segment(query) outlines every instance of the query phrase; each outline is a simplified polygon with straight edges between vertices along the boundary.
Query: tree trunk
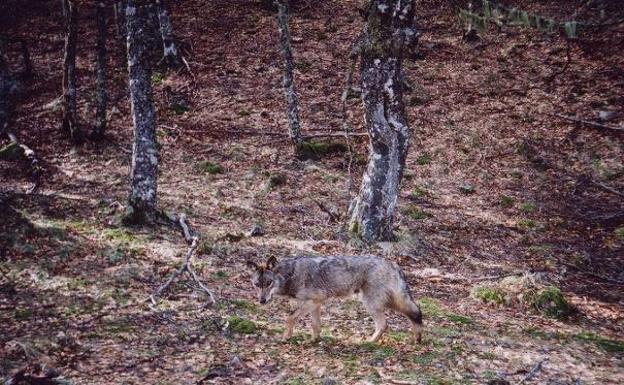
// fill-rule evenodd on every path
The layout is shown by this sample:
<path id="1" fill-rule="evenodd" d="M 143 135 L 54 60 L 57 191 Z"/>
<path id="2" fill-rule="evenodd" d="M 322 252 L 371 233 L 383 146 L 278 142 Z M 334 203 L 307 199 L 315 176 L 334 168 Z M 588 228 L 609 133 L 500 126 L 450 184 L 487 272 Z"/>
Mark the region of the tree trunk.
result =
<path id="1" fill-rule="evenodd" d="M 155 114 L 152 95 L 151 78 L 151 70 L 148 58 L 146 27 L 148 12 L 146 2 L 139 0 L 128 0 L 126 14 L 128 30 L 127 37 L 128 66 L 134 134 L 131 176 L 131 188 L 128 211 L 125 222 L 137 223 L 153 219 L 156 213 L 158 158 L 155 127 Z"/>
<path id="2" fill-rule="evenodd" d="M 117 37 L 122 53 L 124 61 L 126 57 L 127 28 L 127 24 L 125 15 L 127 2 L 126 0 L 119 0 L 114 3 L 114 11 Z"/>
<path id="3" fill-rule="evenodd" d="M 392 226 L 411 132 L 406 119 L 402 97 L 401 67 L 402 55 L 406 32 L 411 27 L 414 13 L 414 1 L 388 0 L 373 0 L 369 8 L 361 53 L 361 73 L 362 95 L 365 111 L 365 118 L 370 138 L 368 164 L 358 195 L 351 203 L 349 228 L 352 233 L 367 242 L 393 239 Z"/>
<path id="4" fill-rule="evenodd" d="M 81 140 L 81 132 L 77 125 L 76 112 L 76 55 L 77 33 L 77 9 L 75 0 L 65 0 L 65 6 L 67 10 L 65 46 L 63 70 L 63 115 L 62 126 L 63 130 L 69 134 L 73 143 L 78 144 Z"/>
<path id="5" fill-rule="evenodd" d="M 284 63 L 283 85 L 287 103 L 287 113 L 289 125 L 289 131 L 291 140 L 295 148 L 295 152 L 299 150 L 302 144 L 301 125 L 298 110 L 298 100 L 294 85 L 293 74 L 294 67 L 290 41 L 291 42 L 288 24 L 288 0 L 276 0 L 275 3 L 278 9 L 278 14 L 277 18 L 280 37 L 280 42 Z"/>
<path id="6" fill-rule="evenodd" d="M 177 47 L 175 42 L 175 38 L 173 33 L 173 29 L 165 1 L 166 0 L 156 0 L 158 18 L 160 33 L 162 38 L 164 59 L 169 67 L 173 69 L 179 69 L 182 65 L 182 61 Z"/>
<path id="7" fill-rule="evenodd" d="M 5 60 L 4 53 L 2 50 L 3 45 L 0 41 L 0 135 L 2 135 L 8 126 L 9 120 L 14 108 L 14 97 L 17 92 L 18 87 L 16 81 L 9 71 L 8 66 Z"/>
<path id="8" fill-rule="evenodd" d="M 97 36 L 96 73 L 96 120 L 93 135 L 95 139 L 103 138 L 106 128 L 107 96 L 106 87 L 106 62 L 107 58 L 106 45 L 106 5 L 104 1 L 98 1 L 96 9 Z"/>

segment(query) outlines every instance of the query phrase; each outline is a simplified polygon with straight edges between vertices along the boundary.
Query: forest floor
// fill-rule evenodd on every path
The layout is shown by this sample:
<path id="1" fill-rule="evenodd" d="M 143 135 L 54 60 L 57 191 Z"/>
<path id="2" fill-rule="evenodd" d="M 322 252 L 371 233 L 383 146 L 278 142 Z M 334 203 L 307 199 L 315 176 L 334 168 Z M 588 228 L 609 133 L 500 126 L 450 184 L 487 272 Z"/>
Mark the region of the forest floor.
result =
<path id="1" fill-rule="evenodd" d="M 480 32 L 479 42 L 463 42 L 462 27 L 452 9 L 433 1 L 417 3 L 422 59 L 405 61 L 405 76 L 412 89 L 404 94 L 410 123 L 414 130 L 396 221 L 397 240 L 368 248 L 347 239 L 342 227 L 348 199 L 348 156 L 341 145 L 319 146 L 317 159 L 295 159 L 285 136 L 286 124 L 275 16 L 255 1 L 171 2 L 174 27 L 183 42 L 193 75 L 159 71 L 153 77 L 161 154 L 159 205 L 165 212 L 184 213 L 202 238 L 193 262 L 201 277 L 217 296 L 217 305 L 205 308 L 206 299 L 186 277 L 176 282 L 154 307 L 147 299 L 181 263 L 187 246 L 179 230 L 165 226 L 125 228 L 118 224 L 127 196 L 132 134 L 125 71 L 118 46 L 111 38 L 111 114 L 107 141 L 73 149 L 59 129 L 60 113 L 53 102 L 60 94 L 63 37 L 55 1 L 39 2 L 9 19 L 9 30 L 28 41 L 37 77 L 26 82 L 12 125 L 23 141 L 35 148 L 44 163 L 43 187 L 35 194 L 24 193 L 31 185 L 28 163 L 0 161 L 0 376 L 8 376 L 28 363 L 44 362 L 78 384 L 388 384 L 481 384 L 498 379 L 511 383 L 568 384 L 624 384 L 624 223 L 621 215 L 624 186 L 624 149 L 621 132 L 579 125 L 552 115 L 558 113 L 597 121 L 598 111 L 615 111 L 615 117 L 604 124 L 616 126 L 624 120 L 624 25 L 594 30 L 569 44 L 563 37 L 512 26 Z M 424 313 L 425 332 L 422 344 L 411 339 L 407 319 L 390 314 L 390 330 L 378 344 L 363 343 L 373 330 L 372 320 L 356 300 L 331 301 L 323 307 L 321 341 L 308 343 L 308 319 L 299 322 L 293 339 L 280 341 L 289 302 L 278 298 L 266 305 L 257 304 L 244 261 L 295 255 L 365 254 L 384 255 L 400 264 Z M 362 26 L 356 0 L 318 3 L 294 2 L 291 25 L 304 132 L 341 132 L 340 99 L 351 46 Z M 78 70 L 80 120 L 87 130 L 93 115 L 94 19 L 86 7 L 81 12 Z M 515 288 L 531 290 L 533 284 L 559 289 L 574 311 L 565 317 L 553 318 L 522 300 Z M 366 140 L 355 138 L 352 174 L 355 193 L 366 162 Z M 548 2 L 533 10 L 566 20 L 581 2 Z M 354 98 L 349 105 L 354 130 L 364 131 L 360 102 Z M 180 94 L 191 103 L 188 111 L 170 107 L 165 98 Z M 593 9 L 581 9 L 578 18 L 592 18 Z M 10 51 L 12 68 L 19 69 L 17 53 Z M 264 230 L 261 236 L 247 235 L 255 225 Z"/>

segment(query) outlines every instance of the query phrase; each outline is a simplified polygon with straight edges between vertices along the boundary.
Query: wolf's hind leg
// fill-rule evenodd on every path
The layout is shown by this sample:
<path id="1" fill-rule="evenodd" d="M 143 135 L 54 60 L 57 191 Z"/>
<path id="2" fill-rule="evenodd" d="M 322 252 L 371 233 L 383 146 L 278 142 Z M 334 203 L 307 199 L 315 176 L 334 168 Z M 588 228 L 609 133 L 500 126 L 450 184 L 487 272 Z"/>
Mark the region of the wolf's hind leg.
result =
<path id="1" fill-rule="evenodd" d="M 392 304 L 392 308 L 406 315 L 410 319 L 412 326 L 413 332 L 418 342 L 421 342 L 422 332 L 422 315 L 421 311 L 419 307 L 412 299 L 409 295 L 403 294 L 395 297 Z"/>
<path id="2" fill-rule="evenodd" d="M 365 307 L 373 319 L 375 324 L 375 331 L 373 335 L 369 338 L 369 342 L 377 342 L 380 338 L 387 328 L 387 324 L 386 319 L 384 314 L 385 304 L 380 304 L 377 298 L 364 294 L 362 297 L 362 301 Z"/>

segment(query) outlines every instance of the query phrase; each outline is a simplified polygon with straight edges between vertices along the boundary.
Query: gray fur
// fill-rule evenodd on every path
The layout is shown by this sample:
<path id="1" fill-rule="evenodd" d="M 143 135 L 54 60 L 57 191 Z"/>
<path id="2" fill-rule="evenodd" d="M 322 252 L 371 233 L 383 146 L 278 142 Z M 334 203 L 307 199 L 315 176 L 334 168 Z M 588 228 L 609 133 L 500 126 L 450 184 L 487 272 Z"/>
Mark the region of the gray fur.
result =
<path id="1" fill-rule="evenodd" d="M 403 273 L 397 264 L 382 258 L 371 256 L 356 256 L 352 257 L 332 256 L 330 257 L 299 257 L 287 259 L 278 263 L 274 257 L 270 258 L 265 266 L 259 266 L 252 262 L 248 263 L 255 270 L 252 280 L 261 304 L 268 302 L 274 294 L 297 299 L 299 306 L 287 319 L 287 329 L 283 337 L 289 338 L 292 334 L 292 328 L 297 318 L 308 313 L 312 314 L 312 326 L 313 338 L 317 338 L 320 330 L 320 305 L 329 298 L 345 297 L 357 294 L 375 322 L 376 330 L 370 340 L 377 341 L 386 329 L 384 310 L 388 308 L 404 313 L 410 320 L 419 339 L 422 322 L 422 313 L 412 299 Z"/>

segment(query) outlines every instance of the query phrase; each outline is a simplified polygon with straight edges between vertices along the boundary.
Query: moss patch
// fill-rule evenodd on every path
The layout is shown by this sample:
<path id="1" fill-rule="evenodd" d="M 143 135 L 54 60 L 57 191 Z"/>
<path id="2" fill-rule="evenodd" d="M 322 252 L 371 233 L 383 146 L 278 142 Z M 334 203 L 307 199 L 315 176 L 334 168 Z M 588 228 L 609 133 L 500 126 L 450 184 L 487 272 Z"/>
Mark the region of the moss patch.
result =
<path id="1" fill-rule="evenodd" d="M 236 333 L 243 334 L 252 334 L 256 332 L 257 328 L 256 324 L 252 321 L 238 316 L 230 316 L 228 320 L 230 330 Z"/>
<path id="2" fill-rule="evenodd" d="M 222 166 L 218 164 L 214 163 L 210 161 L 201 161 L 197 166 L 198 170 L 204 173 L 211 174 L 213 174 L 211 175 L 223 173 L 224 170 Z"/>
<path id="3" fill-rule="evenodd" d="M 624 340 L 613 340 L 605 338 L 596 334 L 590 333 L 581 333 L 574 336 L 574 338 L 578 340 L 591 342 L 595 343 L 597 347 L 604 351 L 611 353 L 619 353 L 624 352 Z"/>
<path id="4" fill-rule="evenodd" d="M 306 159 L 314 159 L 324 155 L 328 155 L 338 153 L 343 153 L 348 150 L 347 145 L 341 142 L 329 141 L 319 141 L 309 140 L 301 143 L 298 148 L 298 152 L 299 158 Z"/>
<path id="5" fill-rule="evenodd" d="M 533 308 L 539 312 L 544 314 L 549 317 L 560 319 L 566 318 L 573 312 L 573 308 L 567 301 L 560 290 L 560 289 L 551 286 L 537 291 L 529 291 L 523 295 L 523 300 Z"/>
<path id="6" fill-rule="evenodd" d="M 475 298 L 480 300 L 483 302 L 493 304 L 500 305 L 505 303 L 505 293 L 501 289 L 494 287 L 476 287 L 472 289 L 471 295 Z"/>
<path id="7" fill-rule="evenodd" d="M 423 220 L 429 217 L 430 215 L 423 210 L 418 207 L 414 205 L 410 205 L 404 211 L 405 215 L 414 220 Z"/>

